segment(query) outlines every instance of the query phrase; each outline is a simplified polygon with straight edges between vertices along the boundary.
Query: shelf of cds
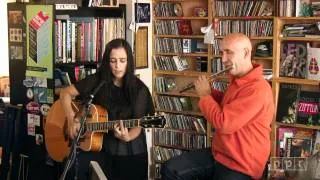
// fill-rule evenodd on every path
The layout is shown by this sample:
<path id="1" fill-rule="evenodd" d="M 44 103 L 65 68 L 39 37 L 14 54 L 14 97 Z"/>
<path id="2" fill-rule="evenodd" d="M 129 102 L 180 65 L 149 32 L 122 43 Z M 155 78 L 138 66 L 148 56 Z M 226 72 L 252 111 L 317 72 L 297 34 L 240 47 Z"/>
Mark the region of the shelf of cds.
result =
<path id="1" fill-rule="evenodd" d="M 164 113 L 168 124 L 166 128 L 162 129 L 155 129 L 153 132 L 153 153 L 154 179 L 160 178 L 160 170 L 162 162 L 180 154 L 184 152 L 208 147 L 207 125 L 197 105 L 199 98 L 193 89 L 184 93 L 179 92 L 182 88 L 191 83 L 201 74 L 206 75 L 211 74 L 211 66 L 212 46 L 204 43 L 204 35 L 200 29 L 211 24 L 211 1 L 207 0 L 199 0 L 193 1 L 189 0 L 169 1 L 154 0 L 153 5 L 154 11 L 153 32 L 153 94 L 156 110 L 159 112 Z"/>

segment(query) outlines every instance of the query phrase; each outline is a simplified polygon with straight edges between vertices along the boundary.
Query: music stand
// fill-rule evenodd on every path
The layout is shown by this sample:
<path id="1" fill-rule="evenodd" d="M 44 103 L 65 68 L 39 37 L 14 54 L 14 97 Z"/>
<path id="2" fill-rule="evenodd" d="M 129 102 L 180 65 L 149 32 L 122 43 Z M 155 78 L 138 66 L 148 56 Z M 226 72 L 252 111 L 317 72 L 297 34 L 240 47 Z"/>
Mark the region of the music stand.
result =
<path id="1" fill-rule="evenodd" d="M 90 166 L 89 164 L 90 170 L 90 180 L 108 180 L 103 171 L 98 163 L 99 162 L 94 161 L 90 161 Z"/>

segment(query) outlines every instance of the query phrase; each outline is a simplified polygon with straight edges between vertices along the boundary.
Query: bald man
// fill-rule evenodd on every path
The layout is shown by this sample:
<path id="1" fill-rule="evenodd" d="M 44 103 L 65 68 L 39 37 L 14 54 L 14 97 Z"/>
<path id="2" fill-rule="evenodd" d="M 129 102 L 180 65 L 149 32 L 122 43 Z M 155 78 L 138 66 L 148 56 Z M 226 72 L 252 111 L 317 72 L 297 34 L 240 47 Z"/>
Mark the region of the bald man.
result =
<path id="1" fill-rule="evenodd" d="M 263 77 L 262 65 L 252 64 L 251 59 L 252 46 L 249 38 L 245 34 L 236 33 L 230 34 L 223 39 L 221 45 L 222 60 L 224 67 L 233 67 L 229 70 L 230 80 L 230 84 L 225 93 L 212 89 L 209 82 L 205 76 L 200 76 L 195 82 L 195 89 L 200 98 L 198 105 L 205 118 L 215 130 L 213 134 L 211 149 L 205 149 L 200 151 L 190 152 L 172 159 L 165 163 L 161 170 L 162 179 L 166 180 L 197 179 L 240 180 L 253 179 L 257 179 L 261 178 L 268 158 L 270 153 L 270 141 L 271 123 L 274 113 L 274 105 L 271 87 Z"/>

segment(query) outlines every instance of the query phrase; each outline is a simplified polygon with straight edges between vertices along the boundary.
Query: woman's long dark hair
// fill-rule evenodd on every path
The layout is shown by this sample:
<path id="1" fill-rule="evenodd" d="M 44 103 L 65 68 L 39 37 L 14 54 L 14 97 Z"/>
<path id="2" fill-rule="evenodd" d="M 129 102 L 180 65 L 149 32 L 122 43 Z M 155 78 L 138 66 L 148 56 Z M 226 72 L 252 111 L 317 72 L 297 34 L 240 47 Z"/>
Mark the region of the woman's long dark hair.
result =
<path id="1" fill-rule="evenodd" d="M 127 99 L 129 100 L 130 106 L 134 105 L 137 94 L 137 82 L 138 82 L 137 78 L 134 73 L 134 60 L 132 51 L 131 47 L 127 41 L 123 39 L 115 39 L 111 41 L 106 45 L 102 60 L 98 71 L 101 79 L 106 81 L 106 88 L 109 96 L 111 95 L 110 93 L 110 89 L 113 84 L 114 75 L 112 73 L 110 65 L 110 55 L 112 50 L 115 49 L 122 48 L 126 51 L 127 57 L 127 65 L 126 72 L 123 78 L 123 87 L 126 98 Z"/>

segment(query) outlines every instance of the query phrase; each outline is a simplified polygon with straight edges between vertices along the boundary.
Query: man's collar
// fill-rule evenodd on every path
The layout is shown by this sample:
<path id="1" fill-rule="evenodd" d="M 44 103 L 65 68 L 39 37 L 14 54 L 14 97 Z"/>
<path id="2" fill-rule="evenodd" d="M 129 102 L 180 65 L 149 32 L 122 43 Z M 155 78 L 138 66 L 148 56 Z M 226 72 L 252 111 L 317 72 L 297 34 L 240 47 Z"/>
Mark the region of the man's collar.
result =
<path id="1" fill-rule="evenodd" d="M 257 79 L 261 79 L 262 77 L 263 72 L 262 70 L 262 66 L 259 64 L 253 64 L 253 69 L 250 71 L 245 75 L 241 77 L 237 78 L 233 76 L 231 76 L 231 82 L 233 81 L 239 86 L 243 85 L 249 82 L 253 81 Z"/>

